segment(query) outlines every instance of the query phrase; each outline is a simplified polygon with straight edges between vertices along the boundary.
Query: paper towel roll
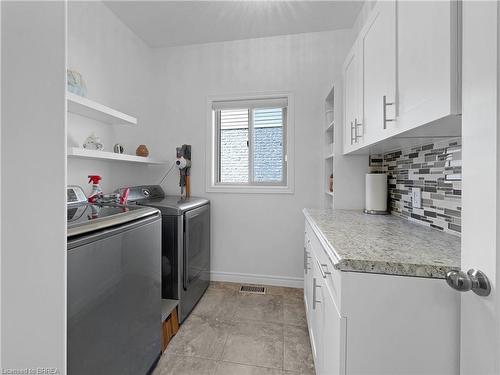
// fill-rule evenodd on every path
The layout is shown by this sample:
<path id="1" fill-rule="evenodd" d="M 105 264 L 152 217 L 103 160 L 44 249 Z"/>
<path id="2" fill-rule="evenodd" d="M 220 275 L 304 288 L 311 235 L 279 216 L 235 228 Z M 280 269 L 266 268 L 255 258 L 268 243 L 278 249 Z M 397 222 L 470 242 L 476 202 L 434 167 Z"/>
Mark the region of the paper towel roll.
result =
<path id="1" fill-rule="evenodd" d="M 383 173 L 370 173 L 365 175 L 365 189 L 366 187 L 365 196 L 365 212 L 370 213 L 383 213 L 387 212 L 387 205 L 388 195 L 387 188 L 387 175 Z"/>

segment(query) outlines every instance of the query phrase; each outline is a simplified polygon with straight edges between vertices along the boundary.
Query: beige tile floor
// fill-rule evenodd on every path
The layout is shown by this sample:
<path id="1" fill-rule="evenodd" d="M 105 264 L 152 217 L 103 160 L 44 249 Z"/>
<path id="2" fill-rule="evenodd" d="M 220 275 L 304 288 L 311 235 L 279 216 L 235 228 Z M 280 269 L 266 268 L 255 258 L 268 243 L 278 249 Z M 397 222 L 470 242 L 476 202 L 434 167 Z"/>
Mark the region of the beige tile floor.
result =
<path id="1" fill-rule="evenodd" d="M 301 289 L 277 287 L 267 287 L 267 295 L 242 294 L 238 292 L 239 284 L 213 282 L 190 316 L 184 323 L 162 356 L 153 375 L 314 375 L 314 368 L 307 328 Z"/>

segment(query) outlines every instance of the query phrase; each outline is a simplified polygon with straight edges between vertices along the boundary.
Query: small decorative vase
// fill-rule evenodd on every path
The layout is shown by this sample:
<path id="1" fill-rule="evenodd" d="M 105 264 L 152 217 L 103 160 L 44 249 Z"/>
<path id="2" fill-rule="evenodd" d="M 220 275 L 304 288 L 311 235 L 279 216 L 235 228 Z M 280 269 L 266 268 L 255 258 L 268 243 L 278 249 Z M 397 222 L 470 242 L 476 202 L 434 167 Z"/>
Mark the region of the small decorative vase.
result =
<path id="1" fill-rule="evenodd" d="M 124 150 L 124 146 L 118 143 L 116 144 L 115 144 L 113 149 L 115 153 L 122 154 L 123 154 Z"/>
<path id="2" fill-rule="evenodd" d="M 81 74 L 77 71 L 68 69 L 67 72 L 67 89 L 68 91 L 81 96 L 84 97 L 87 95 L 87 89 L 86 84 Z"/>
<path id="3" fill-rule="evenodd" d="M 147 157 L 149 155 L 149 151 L 146 145 L 139 145 L 137 149 L 136 150 L 136 155 L 138 156 Z"/>
<path id="4" fill-rule="evenodd" d="M 95 133 L 92 133 L 85 141 L 83 145 L 83 148 L 91 150 L 103 150 L 103 144 L 98 136 L 95 135 Z"/>

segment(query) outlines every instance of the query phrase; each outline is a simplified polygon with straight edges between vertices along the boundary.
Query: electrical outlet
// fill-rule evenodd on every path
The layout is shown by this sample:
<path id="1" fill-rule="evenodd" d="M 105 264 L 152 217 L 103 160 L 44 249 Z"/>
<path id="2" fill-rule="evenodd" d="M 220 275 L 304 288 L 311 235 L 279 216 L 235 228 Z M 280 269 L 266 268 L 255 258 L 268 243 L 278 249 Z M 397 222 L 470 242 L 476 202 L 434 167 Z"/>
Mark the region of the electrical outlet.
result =
<path id="1" fill-rule="evenodd" d="M 421 200 L 421 189 L 419 188 L 412 188 L 412 206 L 415 208 L 422 208 Z"/>

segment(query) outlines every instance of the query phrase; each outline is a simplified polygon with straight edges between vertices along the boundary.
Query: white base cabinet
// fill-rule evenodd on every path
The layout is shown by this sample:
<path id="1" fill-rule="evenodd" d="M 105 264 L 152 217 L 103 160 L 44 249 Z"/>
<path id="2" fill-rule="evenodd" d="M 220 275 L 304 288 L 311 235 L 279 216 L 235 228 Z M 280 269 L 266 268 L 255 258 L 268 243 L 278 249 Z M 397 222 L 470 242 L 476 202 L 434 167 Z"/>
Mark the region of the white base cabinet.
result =
<path id="1" fill-rule="evenodd" d="M 317 375 L 357 374 L 459 374 L 459 334 L 460 330 L 459 311 L 460 295 L 446 285 L 445 280 L 389 275 L 335 271 L 326 249 L 306 219 L 304 255 L 304 294 L 307 318 L 316 371 Z"/>

